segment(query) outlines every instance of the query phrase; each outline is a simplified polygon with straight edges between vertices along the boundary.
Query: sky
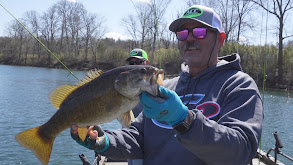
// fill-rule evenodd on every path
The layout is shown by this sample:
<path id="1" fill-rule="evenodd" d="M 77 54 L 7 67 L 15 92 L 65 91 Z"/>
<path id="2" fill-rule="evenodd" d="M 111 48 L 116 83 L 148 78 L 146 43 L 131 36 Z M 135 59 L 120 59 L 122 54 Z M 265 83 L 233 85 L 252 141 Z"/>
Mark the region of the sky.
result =
<path id="1" fill-rule="evenodd" d="M 86 10 L 92 13 L 96 13 L 98 15 L 104 16 L 106 19 L 105 25 L 107 26 L 107 32 L 106 37 L 110 37 L 116 39 L 118 38 L 123 39 L 128 39 L 129 35 L 126 33 L 126 29 L 121 25 L 121 20 L 126 17 L 130 14 L 135 12 L 133 4 L 141 1 L 146 3 L 150 0 L 67 0 L 70 1 L 82 3 L 85 6 Z M 60 0 L 48 0 L 44 1 L 38 0 L 0 0 L 0 4 L 1 4 L 10 12 L 17 18 L 23 17 L 24 13 L 32 10 L 36 11 L 41 14 L 54 4 Z M 186 6 L 186 0 L 172 0 L 166 11 L 166 16 L 165 16 L 167 24 L 170 24 L 176 17 L 177 12 L 180 10 L 182 11 Z M 253 44 L 257 45 L 265 42 L 265 31 L 255 30 L 257 31 L 252 31 L 246 34 L 245 37 L 241 37 L 244 41 L 248 41 Z M 0 36 L 4 36 L 8 33 L 5 31 L 14 18 L 11 16 L 0 6 Z M 277 36 L 273 28 L 269 28 L 268 35 L 268 39 L 267 43 L 275 44 L 278 40 Z M 258 21 L 257 26 L 261 26 L 261 23 L 264 30 L 265 19 L 260 15 L 265 15 L 265 12 L 259 12 L 258 15 L 254 21 Z M 277 23 L 276 19 L 270 18 L 268 19 L 271 21 L 267 26 L 271 27 L 275 26 Z M 260 27 L 257 28 L 260 29 Z"/>
<path id="2" fill-rule="evenodd" d="M 67 0 L 69 1 L 82 3 L 85 7 L 87 11 L 106 17 L 107 32 L 108 30 L 107 37 L 112 37 L 116 39 L 120 36 L 120 39 L 126 39 L 130 37 L 126 32 L 125 28 L 121 26 L 121 20 L 126 17 L 130 14 L 135 12 L 133 5 L 133 3 L 137 3 L 139 1 L 146 3 L 149 1 L 147 0 Z M 50 7 L 54 4 L 60 0 L 48 0 L 44 1 L 36 0 L 24 0 L 26 1 L 18 0 L 0 0 L 0 3 L 10 12 L 17 18 L 23 17 L 24 13 L 28 11 L 34 10 L 38 12 L 39 14 L 44 12 Z M 14 18 L 0 6 L 0 36 L 4 36 L 8 33 L 4 31 Z M 183 0 L 172 0 L 172 4 L 169 5 L 167 11 L 171 11 L 176 6 L 180 5 L 184 6 Z M 168 23 L 171 23 L 176 14 L 178 12 L 174 12 L 174 14 L 168 14 L 173 16 L 169 18 Z"/>

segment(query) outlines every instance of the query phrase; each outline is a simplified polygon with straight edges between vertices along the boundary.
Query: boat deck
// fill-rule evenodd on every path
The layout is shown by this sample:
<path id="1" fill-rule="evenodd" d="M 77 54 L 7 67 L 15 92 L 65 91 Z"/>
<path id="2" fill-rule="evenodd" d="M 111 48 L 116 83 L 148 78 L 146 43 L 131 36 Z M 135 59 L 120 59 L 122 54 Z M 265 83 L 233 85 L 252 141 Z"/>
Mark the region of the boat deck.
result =
<path id="1" fill-rule="evenodd" d="M 259 156 L 260 157 L 257 157 L 252 160 L 252 164 L 250 165 L 285 165 L 279 161 L 278 160 L 276 164 L 274 161 L 274 156 L 273 158 L 270 154 L 268 158 L 267 156 L 267 153 L 261 150 L 258 150 L 257 152 Z M 100 162 L 99 160 L 99 165 L 128 165 L 128 162 L 107 162 L 107 160 L 102 155 Z"/>

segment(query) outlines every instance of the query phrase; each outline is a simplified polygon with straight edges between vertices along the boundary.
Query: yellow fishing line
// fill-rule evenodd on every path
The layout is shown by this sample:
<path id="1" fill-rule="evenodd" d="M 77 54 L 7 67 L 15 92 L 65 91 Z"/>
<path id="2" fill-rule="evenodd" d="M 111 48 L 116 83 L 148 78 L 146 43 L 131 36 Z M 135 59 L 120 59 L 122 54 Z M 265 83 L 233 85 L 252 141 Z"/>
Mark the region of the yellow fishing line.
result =
<path id="1" fill-rule="evenodd" d="M 36 37 L 35 36 L 32 32 L 29 32 L 31 31 L 27 29 L 15 16 L 10 12 L 0 3 L 0 6 L 2 6 L 2 8 L 12 16 L 17 22 L 31 34 L 44 48 L 53 56 L 54 56 L 54 58 L 68 70 L 70 74 L 72 74 L 79 82 L 79 80 L 73 73 L 69 68 L 67 68 L 65 64 L 56 56 L 55 55 L 53 52 L 52 53 L 50 49 L 49 49 Z"/>

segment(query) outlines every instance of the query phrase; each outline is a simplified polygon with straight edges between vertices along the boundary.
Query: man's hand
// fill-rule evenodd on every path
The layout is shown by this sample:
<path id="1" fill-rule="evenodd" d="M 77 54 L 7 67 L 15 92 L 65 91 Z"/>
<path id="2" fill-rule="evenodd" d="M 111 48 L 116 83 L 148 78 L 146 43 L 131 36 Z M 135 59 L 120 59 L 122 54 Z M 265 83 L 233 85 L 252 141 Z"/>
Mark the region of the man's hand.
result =
<path id="1" fill-rule="evenodd" d="M 160 121 L 164 121 L 168 123 L 168 124 L 172 126 L 177 124 L 184 120 L 187 116 L 188 109 L 182 102 L 178 95 L 173 91 L 167 89 L 163 87 L 159 86 L 159 89 L 160 93 L 166 97 L 166 99 L 159 98 L 151 95 L 146 92 L 142 92 L 141 96 L 139 97 L 144 109 L 143 110 L 146 117 Z"/>
<path id="2" fill-rule="evenodd" d="M 106 151 L 109 146 L 109 140 L 107 136 L 102 129 L 100 125 L 91 126 L 89 127 L 87 135 L 84 141 L 82 141 L 78 135 L 78 126 L 76 125 L 72 125 L 71 128 L 71 137 L 79 144 L 89 149 L 94 150 L 100 153 Z"/>

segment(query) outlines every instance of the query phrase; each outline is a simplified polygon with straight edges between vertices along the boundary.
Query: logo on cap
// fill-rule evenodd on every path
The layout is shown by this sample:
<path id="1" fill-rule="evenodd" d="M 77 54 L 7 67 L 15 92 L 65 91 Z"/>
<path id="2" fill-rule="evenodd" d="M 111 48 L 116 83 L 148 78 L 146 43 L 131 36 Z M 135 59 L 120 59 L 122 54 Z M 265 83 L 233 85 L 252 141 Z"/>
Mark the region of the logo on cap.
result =
<path id="1" fill-rule="evenodd" d="M 200 16 L 203 14 L 203 10 L 197 7 L 193 7 L 189 9 L 183 14 L 183 16 L 181 17 L 186 18 L 192 18 Z"/>
<path id="2" fill-rule="evenodd" d="M 143 56 L 141 55 L 143 54 L 138 51 L 134 50 L 130 52 L 130 56 Z"/>

